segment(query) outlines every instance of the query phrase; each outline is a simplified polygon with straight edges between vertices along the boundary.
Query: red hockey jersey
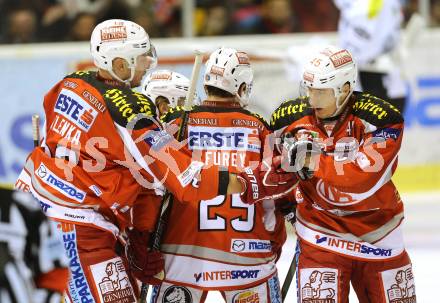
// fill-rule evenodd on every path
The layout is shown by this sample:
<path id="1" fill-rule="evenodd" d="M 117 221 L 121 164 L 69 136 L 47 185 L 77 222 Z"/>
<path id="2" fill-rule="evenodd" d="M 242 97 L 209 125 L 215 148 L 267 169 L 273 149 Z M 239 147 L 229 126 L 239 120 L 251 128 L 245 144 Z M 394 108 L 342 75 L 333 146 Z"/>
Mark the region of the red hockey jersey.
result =
<path id="1" fill-rule="evenodd" d="M 231 290 L 245 288 L 268 279 L 276 272 L 274 248 L 282 245 L 286 238 L 284 218 L 276 214 L 274 202 L 270 200 L 253 205 L 243 203 L 238 193 L 233 195 L 219 195 L 212 199 L 195 199 L 186 204 L 175 200 L 170 216 L 162 247 L 166 262 L 166 281 L 170 283 L 189 285 L 200 289 Z M 261 160 L 264 143 L 269 133 L 268 126 L 264 119 L 240 107 L 239 103 L 211 102 L 206 101 L 200 106 L 195 106 L 189 113 L 187 126 L 184 133 L 184 141 L 189 153 L 196 159 L 200 159 L 206 166 L 217 165 L 226 166 L 231 173 L 238 173 L 245 167 L 253 163 L 257 165 Z M 168 128 L 182 124 L 182 108 L 175 108 L 163 117 L 163 121 L 169 123 Z"/>
<path id="2" fill-rule="evenodd" d="M 404 248 L 400 225 L 403 219 L 403 205 L 397 190 L 391 179 L 397 165 L 397 154 L 400 148 L 403 134 L 403 118 L 397 109 L 387 102 L 368 94 L 355 92 L 351 97 L 347 107 L 334 126 L 330 121 L 318 121 L 306 98 L 301 98 L 285 102 L 272 114 L 271 127 L 280 136 L 303 129 L 315 132 L 317 139 L 324 151 L 319 157 L 319 163 L 313 178 L 307 181 L 301 181 L 295 192 L 297 204 L 297 217 L 296 230 L 299 237 L 312 245 L 354 258 L 366 260 L 381 260 L 394 257 L 403 252 Z"/>
<path id="3" fill-rule="evenodd" d="M 110 231 L 116 234 L 119 228 L 131 223 L 130 213 L 135 201 L 139 210 L 136 217 L 144 229 L 153 229 L 159 202 L 156 195 L 161 194 L 165 187 L 182 200 L 215 197 L 218 193 L 220 180 L 224 180 L 227 172 L 219 172 L 217 167 L 201 170 L 202 165 L 181 152 L 173 137 L 165 132 L 156 118 L 156 107 L 147 97 L 117 83 L 99 79 L 96 72 L 76 72 L 57 83 L 44 97 L 45 122 L 44 131 L 45 135 L 40 147 L 35 149 L 28 158 L 23 171 L 16 184 L 17 188 L 31 191 L 40 202 L 42 209 L 48 216 L 60 221 L 90 225 Z M 191 183 L 195 180 L 211 180 L 208 187 L 194 187 Z"/>

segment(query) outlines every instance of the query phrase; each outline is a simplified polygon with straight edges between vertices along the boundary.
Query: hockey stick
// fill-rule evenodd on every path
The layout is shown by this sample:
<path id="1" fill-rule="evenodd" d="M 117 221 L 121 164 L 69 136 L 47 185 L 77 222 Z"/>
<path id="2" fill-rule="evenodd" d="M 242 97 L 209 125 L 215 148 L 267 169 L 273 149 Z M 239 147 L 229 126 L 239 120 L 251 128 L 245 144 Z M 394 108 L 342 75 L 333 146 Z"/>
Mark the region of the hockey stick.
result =
<path id="1" fill-rule="evenodd" d="M 34 147 L 38 147 L 40 143 L 39 141 L 40 141 L 39 122 L 39 116 L 38 114 L 34 114 L 33 116 L 32 114 L 32 127 L 33 143 Z"/>
<path id="2" fill-rule="evenodd" d="M 290 284 L 292 284 L 293 277 L 295 276 L 297 260 L 298 252 L 298 245 L 297 243 L 297 247 L 295 250 L 295 254 L 294 254 L 288 270 L 287 269 L 287 274 L 285 279 L 284 280 L 283 285 L 281 288 L 281 302 L 284 302 L 286 299 L 288 291 L 289 293 Z M 294 222 L 290 224 L 292 224 L 294 232 L 295 232 L 295 226 Z"/>
<path id="3" fill-rule="evenodd" d="M 285 279 L 282 286 L 281 292 L 282 302 L 284 302 L 286 297 L 292 281 L 296 271 L 296 259 L 295 256 L 292 260 Z"/>
<path id="4" fill-rule="evenodd" d="M 185 110 L 187 111 L 191 110 L 191 106 L 193 105 L 194 96 L 196 89 L 200 71 L 203 60 L 203 54 L 200 50 L 195 50 L 195 60 L 191 76 L 190 84 L 186 98 L 185 103 Z"/>
<path id="5" fill-rule="evenodd" d="M 177 137 L 177 141 L 182 141 L 186 130 L 190 110 L 192 106 L 197 84 L 201 66 L 203 61 L 203 53 L 197 50 L 195 52 L 195 60 L 191 76 L 190 84 L 185 101 L 185 110 L 182 116 L 182 121 L 180 125 Z M 160 212 L 156 223 L 155 230 L 152 236 L 150 244 L 150 249 L 153 251 L 159 251 L 160 249 L 163 234 L 168 221 L 169 214 L 171 210 L 174 199 L 173 195 L 169 192 L 167 190 L 162 200 Z M 142 303 L 146 302 L 148 294 L 149 285 L 145 283 L 142 283 L 139 302 Z M 159 273 L 163 275 L 163 272 Z"/>

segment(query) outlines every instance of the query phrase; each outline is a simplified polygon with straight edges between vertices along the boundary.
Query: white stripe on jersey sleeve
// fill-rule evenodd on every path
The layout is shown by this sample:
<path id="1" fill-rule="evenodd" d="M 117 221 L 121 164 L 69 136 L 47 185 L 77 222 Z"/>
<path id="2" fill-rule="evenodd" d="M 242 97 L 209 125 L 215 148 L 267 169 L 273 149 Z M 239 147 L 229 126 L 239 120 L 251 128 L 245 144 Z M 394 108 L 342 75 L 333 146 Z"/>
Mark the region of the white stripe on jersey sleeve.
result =
<path id="1" fill-rule="evenodd" d="M 152 185 L 154 189 L 156 194 L 161 195 L 166 191 L 163 185 L 154 174 L 151 170 L 143 157 L 140 152 L 132 138 L 127 129 L 115 123 L 115 125 L 121 138 L 123 141 L 125 146 L 136 161 L 147 173 L 153 177 L 154 181 Z"/>

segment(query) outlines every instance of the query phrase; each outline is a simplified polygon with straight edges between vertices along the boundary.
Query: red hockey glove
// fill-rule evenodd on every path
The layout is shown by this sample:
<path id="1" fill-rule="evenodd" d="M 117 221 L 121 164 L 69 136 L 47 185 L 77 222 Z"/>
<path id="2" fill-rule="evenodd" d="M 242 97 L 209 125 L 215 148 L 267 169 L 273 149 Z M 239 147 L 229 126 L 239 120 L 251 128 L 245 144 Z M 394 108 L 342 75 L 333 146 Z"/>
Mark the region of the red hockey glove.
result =
<path id="1" fill-rule="evenodd" d="M 274 199 L 280 198 L 286 195 L 296 187 L 298 183 L 298 179 L 294 173 L 289 173 L 284 171 L 280 168 L 281 156 L 277 156 L 272 159 L 263 160 L 256 169 L 252 169 L 249 167 L 245 168 L 237 177 L 240 181 L 244 189 L 241 196 L 243 202 L 249 204 L 253 204 L 263 200 Z"/>
<path id="2" fill-rule="evenodd" d="M 149 251 L 148 247 L 150 235 L 148 231 L 141 232 L 135 229 L 127 231 L 128 239 L 126 246 L 126 253 L 130 268 L 130 269 L 134 276 L 142 282 L 154 285 L 157 285 L 161 283 L 163 278 L 164 260 L 160 251 Z"/>

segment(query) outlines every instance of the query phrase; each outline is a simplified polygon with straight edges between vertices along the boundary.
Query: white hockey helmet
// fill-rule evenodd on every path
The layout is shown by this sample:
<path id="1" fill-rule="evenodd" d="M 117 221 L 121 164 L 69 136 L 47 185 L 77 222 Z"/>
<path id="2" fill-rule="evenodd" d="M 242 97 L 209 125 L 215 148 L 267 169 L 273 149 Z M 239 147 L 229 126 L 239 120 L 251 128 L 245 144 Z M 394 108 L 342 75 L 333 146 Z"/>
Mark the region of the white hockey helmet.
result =
<path id="1" fill-rule="evenodd" d="M 332 46 L 327 46 L 314 54 L 309 62 L 305 64 L 302 79 L 302 85 L 311 88 L 324 89 L 329 88 L 333 89 L 337 101 L 335 114 L 333 116 L 338 114 L 348 100 L 354 90 L 357 74 L 357 70 L 356 65 L 351 54 L 348 50 Z M 342 88 L 347 81 L 350 85 L 350 91 L 347 97 L 343 100 L 339 100 L 342 93 Z"/>
<path id="2" fill-rule="evenodd" d="M 253 72 L 250 65 L 250 61 L 247 53 L 238 51 L 232 48 L 221 47 L 212 53 L 205 65 L 204 84 L 206 86 L 212 86 L 228 92 L 238 97 L 241 105 L 244 106 L 248 105 L 253 82 Z M 242 83 L 246 83 L 246 90 L 242 96 L 238 96 L 238 91 Z"/>
<path id="3" fill-rule="evenodd" d="M 185 98 L 188 92 L 190 81 L 188 78 L 181 74 L 173 71 L 167 70 L 156 70 L 147 75 L 142 85 L 142 93 L 146 95 L 155 103 L 157 97 L 162 96 L 169 100 L 170 106 L 174 107 L 178 105 L 178 99 Z"/>
<path id="4" fill-rule="evenodd" d="M 90 47 L 91 53 L 94 60 L 94 64 L 99 68 L 106 70 L 115 78 L 128 84 L 133 79 L 134 73 L 136 68 L 145 69 L 153 69 L 157 64 L 157 58 L 155 49 L 150 40 L 148 35 L 144 29 L 134 22 L 118 19 L 110 19 L 98 24 L 94 29 L 91 36 Z M 115 58 L 122 58 L 127 61 L 131 70 L 131 77 L 126 80 L 120 79 L 113 71 L 112 63 Z M 147 55 L 147 57 L 138 57 L 142 55 Z"/>

